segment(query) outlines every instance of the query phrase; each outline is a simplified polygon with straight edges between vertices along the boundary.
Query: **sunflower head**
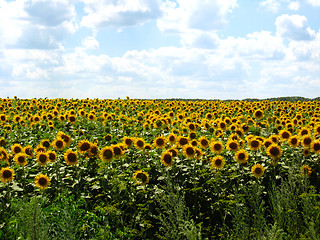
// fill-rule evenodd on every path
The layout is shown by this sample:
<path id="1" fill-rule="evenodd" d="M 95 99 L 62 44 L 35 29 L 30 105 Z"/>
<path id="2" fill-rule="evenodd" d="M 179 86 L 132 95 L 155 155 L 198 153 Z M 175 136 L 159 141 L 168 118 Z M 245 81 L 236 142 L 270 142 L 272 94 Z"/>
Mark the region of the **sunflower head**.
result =
<path id="1" fill-rule="evenodd" d="M 211 142 L 210 146 L 211 152 L 212 150 L 215 154 L 219 154 L 223 151 L 224 147 L 222 142 L 218 141 L 213 141 L 214 142 Z"/>
<path id="2" fill-rule="evenodd" d="M 163 152 L 161 156 L 161 160 L 160 158 L 162 164 L 167 167 L 172 166 L 173 162 L 173 157 L 171 151 L 167 150 Z"/>
<path id="3" fill-rule="evenodd" d="M 202 148 L 206 148 L 209 147 L 210 142 L 209 141 L 205 136 L 203 136 L 199 138 L 198 141 L 200 145 Z"/>
<path id="4" fill-rule="evenodd" d="M 225 165 L 226 163 L 224 157 L 220 155 L 217 155 L 211 159 L 212 167 L 213 168 L 218 169 L 222 169 Z"/>
<path id="5" fill-rule="evenodd" d="M 7 167 L 3 167 L 2 169 L 1 167 L 0 174 L 0 181 L 5 183 L 6 182 L 11 182 L 14 178 L 14 170 Z"/>
<path id="6" fill-rule="evenodd" d="M 280 146 L 274 143 L 272 143 L 267 149 L 267 153 L 272 159 L 276 159 L 280 158 L 282 154 L 282 150 Z"/>
<path id="7" fill-rule="evenodd" d="M 65 162 L 66 160 L 67 165 L 76 165 L 78 164 L 78 160 L 77 153 L 76 151 L 71 151 L 73 150 L 69 149 L 65 152 L 64 157 Z"/>
<path id="8" fill-rule="evenodd" d="M 48 156 L 48 160 L 51 162 L 55 162 L 57 158 L 57 153 L 56 152 L 52 150 L 48 150 L 47 152 Z"/>
<path id="9" fill-rule="evenodd" d="M 195 156 L 196 152 L 195 148 L 191 145 L 189 143 L 188 145 L 184 145 L 183 150 L 183 155 L 188 158 L 191 158 Z"/>
<path id="10" fill-rule="evenodd" d="M 235 140 L 228 140 L 226 144 L 226 148 L 230 151 L 236 152 L 239 148 L 239 142 Z"/>
<path id="11" fill-rule="evenodd" d="M 124 155 L 124 152 L 119 144 L 116 144 L 111 146 L 112 147 L 115 158 L 117 158 L 117 159 Z"/>
<path id="12" fill-rule="evenodd" d="M 261 164 L 256 164 L 254 165 L 253 165 L 251 169 L 251 173 L 257 178 L 259 178 L 263 176 L 265 169 Z"/>
<path id="13" fill-rule="evenodd" d="M 142 138 L 136 138 L 134 142 L 134 145 L 136 148 L 141 150 L 144 149 L 145 144 L 145 140 Z"/>
<path id="14" fill-rule="evenodd" d="M 66 146 L 66 144 L 62 138 L 57 138 L 53 140 L 52 145 L 54 149 L 62 151 L 60 150 L 63 150 Z"/>
<path id="15" fill-rule="evenodd" d="M 23 151 L 21 150 L 23 149 L 21 145 L 17 143 L 15 145 L 14 143 L 11 147 L 11 151 L 13 154 L 17 154 Z"/>
<path id="16" fill-rule="evenodd" d="M 247 162 L 249 158 L 249 154 L 243 149 L 242 149 L 238 151 L 237 151 L 235 155 L 235 158 L 238 163 L 242 164 Z"/>
<path id="17" fill-rule="evenodd" d="M 254 113 L 254 117 L 257 119 L 262 119 L 264 116 L 264 112 L 263 111 L 258 109 L 258 111 L 257 109 Z"/>
<path id="18" fill-rule="evenodd" d="M 300 140 L 298 136 L 292 136 L 288 139 L 288 143 L 289 143 L 291 147 L 298 147 L 300 144 Z"/>
<path id="19" fill-rule="evenodd" d="M 27 164 L 27 154 L 21 152 L 19 153 L 14 156 L 14 160 L 17 165 L 24 166 Z"/>
<path id="20" fill-rule="evenodd" d="M 39 166 L 46 166 L 48 161 L 49 161 L 49 156 L 47 152 L 38 152 L 36 156 L 37 160 Z"/>
<path id="21" fill-rule="evenodd" d="M 154 146 L 157 148 L 165 148 L 166 142 L 167 144 L 167 140 L 166 138 L 162 136 L 159 136 L 155 138 L 153 142 Z"/>
<path id="22" fill-rule="evenodd" d="M 114 157 L 114 155 L 113 148 L 109 146 L 106 146 L 100 150 L 99 155 L 100 159 L 105 162 L 111 162 Z"/>
<path id="23" fill-rule="evenodd" d="M 51 180 L 48 176 L 43 174 L 40 174 L 36 176 L 34 181 L 36 185 L 36 187 L 41 188 L 39 189 L 44 190 L 51 185 Z"/>
<path id="24" fill-rule="evenodd" d="M 178 135 L 177 140 L 176 142 L 179 147 L 183 147 L 183 146 L 188 144 L 189 142 L 189 141 L 188 137 L 180 136 L 179 137 Z"/>
<path id="25" fill-rule="evenodd" d="M 147 172 L 144 172 L 140 170 L 138 171 L 136 171 L 133 176 L 133 177 L 137 184 L 142 185 L 146 185 L 149 181 L 149 176 Z"/>
<path id="26" fill-rule="evenodd" d="M 248 144 L 250 149 L 251 150 L 255 151 L 259 149 L 260 149 L 261 145 L 262 145 L 260 141 L 261 140 L 259 140 L 255 137 L 254 137 L 250 139 Z"/>
<path id="27" fill-rule="evenodd" d="M 303 135 L 301 139 L 301 145 L 306 148 L 310 147 L 313 141 L 312 137 L 310 135 L 306 134 L 307 135 Z"/>
<path id="28" fill-rule="evenodd" d="M 78 143 L 77 148 L 80 154 L 83 154 L 87 152 L 90 148 L 90 146 L 91 146 L 89 141 L 87 140 L 82 140 Z"/>
<path id="29" fill-rule="evenodd" d="M 9 160 L 9 156 L 6 150 L 4 149 L 6 148 L 0 147 L 0 161 L 3 161 L 8 162 Z"/>
<path id="30" fill-rule="evenodd" d="M 134 139 L 130 137 L 125 136 L 124 138 L 123 136 L 122 143 L 124 144 L 128 147 L 126 148 L 129 148 L 133 145 L 134 141 Z"/>
<path id="31" fill-rule="evenodd" d="M 317 154 L 320 153 L 320 140 L 316 140 L 312 142 L 311 147 L 311 151 Z"/>

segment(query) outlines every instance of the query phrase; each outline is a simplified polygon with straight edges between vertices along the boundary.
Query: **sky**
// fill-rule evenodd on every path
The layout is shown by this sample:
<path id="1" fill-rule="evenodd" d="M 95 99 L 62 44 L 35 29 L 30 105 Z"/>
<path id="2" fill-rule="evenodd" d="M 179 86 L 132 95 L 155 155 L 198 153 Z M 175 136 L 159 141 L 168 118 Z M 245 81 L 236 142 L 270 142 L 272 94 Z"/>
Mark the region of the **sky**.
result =
<path id="1" fill-rule="evenodd" d="M 320 0 L 78 0 L 0 0 L 0 98 L 12 97 L 25 98 L 89 98 L 112 99 L 124 98 L 151 99 L 181 98 L 194 99 L 234 99 L 257 98 L 262 99 L 275 97 L 298 96 L 313 98 L 320 96 Z"/>

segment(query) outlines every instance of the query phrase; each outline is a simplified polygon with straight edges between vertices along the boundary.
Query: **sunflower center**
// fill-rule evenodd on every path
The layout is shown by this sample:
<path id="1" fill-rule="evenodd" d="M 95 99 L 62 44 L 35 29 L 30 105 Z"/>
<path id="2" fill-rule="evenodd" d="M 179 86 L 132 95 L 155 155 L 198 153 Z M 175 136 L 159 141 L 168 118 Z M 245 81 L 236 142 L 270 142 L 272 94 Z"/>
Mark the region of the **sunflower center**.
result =
<path id="1" fill-rule="evenodd" d="M 17 153 L 21 152 L 21 148 L 19 147 L 14 147 L 14 152 Z"/>
<path id="2" fill-rule="evenodd" d="M 282 136 L 284 139 L 288 139 L 290 137 L 288 132 L 283 132 Z"/>
<path id="3" fill-rule="evenodd" d="M 41 177 L 38 181 L 39 185 L 44 186 L 46 186 L 48 182 L 47 179 L 42 177 L 42 179 Z"/>
<path id="4" fill-rule="evenodd" d="M 236 142 L 231 142 L 229 145 L 230 149 L 234 149 L 232 150 L 237 149 L 238 146 Z"/>
<path id="5" fill-rule="evenodd" d="M 177 152 L 173 149 L 168 150 L 171 152 L 173 157 L 176 157 L 177 156 Z"/>
<path id="6" fill-rule="evenodd" d="M 43 146 L 47 148 L 50 147 L 50 143 L 48 141 L 44 141 L 46 142 L 43 142 Z"/>
<path id="7" fill-rule="evenodd" d="M 262 173 L 262 169 L 260 168 L 255 168 L 254 172 L 256 172 L 254 173 L 258 175 Z"/>
<path id="8" fill-rule="evenodd" d="M 253 148 L 257 148 L 259 145 L 259 141 L 255 140 L 253 140 L 252 142 L 251 140 L 251 145 Z"/>
<path id="9" fill-rule="evenodd" d="M 186 150 L 187 155 L 193 155 L 195 152 L 193 148 L 192 147 L 188 147 Z"/>
<path id="10" fill-rule="evenodd" d="M 97 155 L 98 151 L 97 147 L 91 147 L 90 150 L 91 153 L 95 155 L 96 153 Z"/>
<path id="11" fill-rule="evenodd" d="M 187 144 L 188 142 L 189 141 L 185 138 L 181 138 L 180 141 L 180 145 L 182 145 L 182 146 Z"/>
<path id="12" fill-rule="evenodd" d="M 319 151 L 320 149 L 320 143 L 315 143 L 313 148 L 314 148 L 315 151 Z"/>
<path id="13" fill-rule="evenodd" d="M 130 146 L 132 144 L 132 140 L 130 139 L 126 139 L 125 141 L 126 145 Z"/>
<path id="14" fill-rule="evenodd" d="M 172 160 L 172 157 L 168 154 L 166 154 L 163 159 L 165 160 L 163 161 L 167 164 L 171 164 Z"/>
<path id="15" fill-rule="evenodd" d="M 215 165 L 218 167 L 220 167 L 222 164 L 222 160 L 220 159 L 216 159 L 215 161 Z"/>
<path id="16" fill-rule="evenodd" d="M 240 153 L 238 156 L 239 161 L 240 160 L 244 160 L 246 156 L 244 153 Z"/>
<path id="17" fill-rule="evenodd" d="M 57 156 L 53 153 L 49 153 L 49 157 L 50 161 L 55 161 L 56 157 Z"/>
<path id="18" fill-rule="evenodd" d="M 305 138 L 303 141 L 305 145 L 310 145 L 311 141 L 312 141 L 311 138 Z"/>
<path id="19" fill-rule="evenodd" d="M 276 147 L 272 147 L 270 150 L 270 154 L 273 156 L 278 156 L 280 154 L 280 150 Z"/>
<path id="20" fill-rule="evenodd" d="M 4 179 L 8 179 L 12 177 L 12 172 L 9 170 L 4 170 L 3 173 L 3 177 Z"/>
<path id="21" fill-rule="evenodd" d="M 217 151 L 221 150 L 221 145 L 219 144 L 214 144 L 214 149 Z"/>
<path id="22" fill-rule="evenodd" d="M 39 156 L 39 160 L 41 163 L 45 163 L 47 160 L 47 159 L 46 155 L 42 154 Z"/>
<path id="23" fill-rule="evenodd" d="M 106 150 L 105 150 L 103 154 L 104 158 L 108 159 L 112 158 L 112 151 L 108 149 Z"/>
<path id="24" fill-rule="evenodd" d="M 143 141 L 139 140 L 137 142 L 137 146 L 141 148 L 141 147 L 145 146 L 144 145 Z"/>
<path id="25" fill-rule="evenodd" d="M 76 154 L 72 153 L 69 153 L 68 156 L 68 161 L 71 162 L 76 162 L 77 161 L 77 157 Z"/>
<path id="26" fill-rule="evenodd" d="M 292 138 L 291 140 L 291 144 L 296 145 L 298 141 L 298 139 L 296 138 Z"/>
<path id="27" fill-rule="evenodd" d="M 138 173 L 136 177 L 140 179 L 141 179 L 142 182 L 146 182 L 147 178 L 147 176 L 146 175 L 142 173 Z"/>
<path id="28" fill-rule="evenodd" d="M 170 142 L 174 142 L 175 141 L 175 137 L 174 136 L 170 136 L 169 139 Z"/>
<path id="29" fill-rule="evenodd" d="M 86 151 L 90 149 L 90 144 L 86 142 L 84 142 L 80 147 L 81 151 Z"/>
<path id="30" fill-rule="evenodd" d="M 304 130 L 301 131 L 301 135 L 304 136 L 302 135 L 307 135 L 308 133 L 308 131 L 304 129 Z"/>
<path id="31" fill-rule="evenodd" d="M 207 146 L 208 145 L 208 141 L 204 139 L 201 141 L 201 145 L 203 146 Z"/>
<path id="32" fill-rule="evenodd" d="M 113 149 L 114 153 L 116 156 L 121 155 L 121 151 L 120 147 L 115 146 Z"/>
<path id="33" fill-rule="evenodd" d="M 62 148 L 63 146 L 63 141 L 59 140 L 57 141 L 56 142 L 56 147 L 58 148 Z"/>
<path id="34" fill-rule="evenodd" d="M 164 144 L 164 140 L 160 138 L 161 139 L 157 139 L 156 142 L 156 144 L 159 146 L 163 146 Z"/>
<path id="35" fill-rule="evenodd" d="M 19 156 L 18 159 L 19 164 L 20 163 L 24 163 L 25 162 L 25 158 L 23 156 Z"/>

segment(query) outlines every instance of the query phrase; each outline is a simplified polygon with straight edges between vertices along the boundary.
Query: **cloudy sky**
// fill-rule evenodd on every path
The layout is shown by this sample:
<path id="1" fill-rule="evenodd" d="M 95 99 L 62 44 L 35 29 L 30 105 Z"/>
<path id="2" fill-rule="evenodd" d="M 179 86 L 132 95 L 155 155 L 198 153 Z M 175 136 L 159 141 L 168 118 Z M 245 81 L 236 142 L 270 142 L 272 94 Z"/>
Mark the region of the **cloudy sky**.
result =
<path id="1" fill-rule="evenodd" d="M 128 96 L 132 98 L 181 98 L 226 99 L 262 98 L 286 96 L 300 96 L 313 98 L 320 96 L 320 0 L 150 0 L 0 0 L 0 97 L 39 98 L 124 98 Z"/>

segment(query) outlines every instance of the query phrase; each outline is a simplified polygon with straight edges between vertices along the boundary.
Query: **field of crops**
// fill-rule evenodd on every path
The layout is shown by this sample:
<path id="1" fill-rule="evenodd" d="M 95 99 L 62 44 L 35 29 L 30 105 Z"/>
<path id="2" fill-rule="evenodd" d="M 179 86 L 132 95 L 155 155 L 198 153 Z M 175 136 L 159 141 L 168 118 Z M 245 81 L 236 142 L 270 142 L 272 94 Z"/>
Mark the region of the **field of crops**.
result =
<path id="1" fill-rule="evenodd" d="M 0 99 L 0 239 L 206 239 L 320 239 L 320 166 L 319 162 L 320 144 L 320 101 L 203 101 L 138 100 L 128 98 L 113 100 L 93 99 Z"/>

